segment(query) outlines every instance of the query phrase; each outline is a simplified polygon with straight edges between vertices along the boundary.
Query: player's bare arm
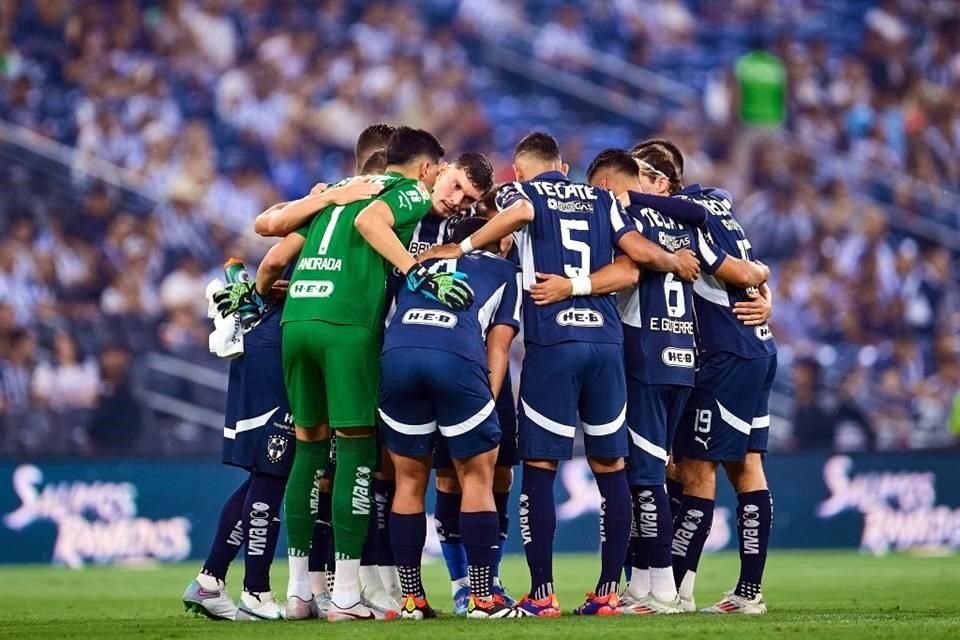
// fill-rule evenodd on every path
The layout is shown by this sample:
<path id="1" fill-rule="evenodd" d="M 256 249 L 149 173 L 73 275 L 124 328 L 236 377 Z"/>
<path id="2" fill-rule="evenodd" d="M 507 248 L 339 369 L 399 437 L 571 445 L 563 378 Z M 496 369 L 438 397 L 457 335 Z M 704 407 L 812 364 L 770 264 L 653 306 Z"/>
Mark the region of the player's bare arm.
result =
<path id="1" fill-rule="evenodd" d="M 509 363 L 509 352 L 510 346 L 517 332 L 513 326 L 500 324 L 491 328 L 487 335 L 487 363 L 489 380 L 494 399 L 498 398 Z"/>
<path id="2" fill-rule="evenodd" d="M 261 261 L 257 271 L 256 282 L 256 291 L 262 296 L 267 296 L 280 278 L 286 265 L 299 254 L 305 242 L 305 237 L 296 233 L 291 233 L 271 248 Z"/>
<path id="3" fill-rule="evenodd" d="M 421 259 L 455 259 L 463 256 L 466 250 L 476 247 L 499 243 L 501 239 L 521 228 L 533 220 L 535 214 L 532 204 L 525 200 L 520 200 L 493 217 L 489 222 L 459 245 L 455 244 L 440 245 L 433 248 L 421 255 Z"/>
<path id="4" fill-rule="evenodd" d="M 589 276 L 592 295 L 601 295 L 613 293 L 636 285 L 638 281 L 640 272 L 639 268 L 634 261 L 624 254 L 616 258 L 613 263 L 605 266 Z M 538 282 L 530 287 L 531 297 L 536 305 L 540 306 L 562 301 L 573 296 L 573 280 L 564 276 L 553 274 L 543 274 L 537 273 Z"/>
<path id="5" fill-rule="evenodd" d="M 773 307 L 773 296 L 772 289 L 765 283 L 760 286 L 758 290 L 748 290 L 747 294 L 751 299 L 747 301 L 737 302 L 734 306 L 733 312 L 737 318 L 747 326 L 757 326 L 765 324 L 772 315 Z"/>
<path id="6" fill-rule="evenodd" d="M 332 204 L 342 205 L 376 196 L 382 187 L 375 181 L 361 178 L 352 180 L 341 186 L 319 190 L 315 187 L 310 194 L 297 200 L 286 203 L 281 206 L 275 205 L 258 216 L 255 221 L 255 230 L 259 235 L 271 237 L 285 236 L 302 227 L 320 211 Z"/>
<path id="7" fill-rule="evenodd" d="M 745 289 L 758 286 L 766 281 L 769 277 L 769 267 L 759 262 L 753 262 L 727 255 L 714 274 L 717 278 L 726 283 Z"/>
<path id="8" fill-rule="evenodd" d="M 675 253 L 668 252 L 636 231 L 630 231 L 622 236 L 619 242 L 619 247 L 634 261 L 641 267 L 649 268 L 653 270 L 667 273 L 672 272 L 685 281 L 691 282 L 695 280 L 699 274 L 700 269 L 699 262 L 695 254 L 687 249 L 682 249 Z"/>

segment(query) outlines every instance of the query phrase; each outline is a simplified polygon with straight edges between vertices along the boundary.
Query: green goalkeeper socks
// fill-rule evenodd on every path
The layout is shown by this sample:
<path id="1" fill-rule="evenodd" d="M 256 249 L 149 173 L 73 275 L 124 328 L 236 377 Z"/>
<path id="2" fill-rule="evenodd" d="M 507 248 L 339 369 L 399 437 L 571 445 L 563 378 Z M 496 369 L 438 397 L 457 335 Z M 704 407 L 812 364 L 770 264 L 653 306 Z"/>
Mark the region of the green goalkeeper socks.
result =
<path id="1" fill-rule="evenodd" d="M 365 437 L 337 437 L 337 466 L 332 495 L 334 541 L 337 559 L 359 559 L 367 533 L 369 518 L 374 507 L 372 486 L 377 457 L 376 441 L 374 435 Z"/>
<path id="2" fill-rule="evenodd" d="M 317 496 L 319 492 L 318 483 L 328 463 L 330 448 L 330 441 L 304 441 L 298 440 L 294 459 L 285 491 L 284 500 L 288 555 L 293 556 L 305 556 L 309 554 L 318 504 Z"/>

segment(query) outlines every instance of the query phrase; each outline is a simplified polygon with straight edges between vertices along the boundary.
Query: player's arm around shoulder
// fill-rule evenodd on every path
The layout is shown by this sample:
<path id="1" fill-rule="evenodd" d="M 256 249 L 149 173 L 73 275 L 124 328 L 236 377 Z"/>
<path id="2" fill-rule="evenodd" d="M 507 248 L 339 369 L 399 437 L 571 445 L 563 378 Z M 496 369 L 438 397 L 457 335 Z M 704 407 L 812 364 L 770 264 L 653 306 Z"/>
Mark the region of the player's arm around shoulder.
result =
<path id="1" fill-rule="evenodd" d="M 318 183 L 307 196 L 290 202 L 280 203 L 269 208 L 255 218 L 254 229 L 257 234 L 268 237 L 286 236 L 309 222 L 316 215 L 331 205 L 344 205 L 369 198 L 378 194 L 382 188 L 379 182 L 369 177 L 363 176 L 348 180 L 329 188 L 323 183 Z"/>

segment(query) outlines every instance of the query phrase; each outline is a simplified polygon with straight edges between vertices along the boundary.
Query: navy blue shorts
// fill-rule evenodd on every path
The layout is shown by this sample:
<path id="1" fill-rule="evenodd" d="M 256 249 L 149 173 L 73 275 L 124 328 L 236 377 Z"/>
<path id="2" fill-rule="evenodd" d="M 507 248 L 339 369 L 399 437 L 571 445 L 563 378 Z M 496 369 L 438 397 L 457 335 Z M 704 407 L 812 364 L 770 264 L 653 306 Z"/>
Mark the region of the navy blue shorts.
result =
<path id="1" fill-rule="evenodd" d="M 513 391 L 511 377 L 508 369 L 501 387 L 501 391 L 496 400 L 496 410 L 501 431 L 501 437 L 496 466 L 501 467 L 512 467 L 519 464 L 517 441 L 517 420 L 516 403 Z M 437 442 L 433 460 L 433 469 L 451 469 L 453 465 L 445 439 L 441 438 Z"/>
<path id="2" fill-rule="evenodd" d="M 663 485 L 666 481 L 665 468 L 676 430 L 692 391 L 692 387 L 677 385 L 654 385 L 627 378 L 627 422 L 630 439 L 630 453 L 627 462 L 628 478 L 631 486 Z"/>
<path id="3" fill-rule="evenodd" d="M 261 328 L 257 327 L 245 336 L 244 355 L 230 362 L 222 458 L 223 463 L 282 477 L 288 477 L 295 452 L 295 432 L 284 384 L 279 344 L 260 344 L 246 338 Z"/>
<path id="4" fill-rule="evenodd" d="M 674 445 L 676 458 L 685 457 L 715 461 L 743 461 L 748 452 L 766 452 L 770 421 L 768 403 L 777 367 L 776 354 L 750 360 L 728 353 L 717 353 L 708 356 L 703 360 L 697 374 L 696 385 L 680 423 Z"/>
<path id="5" fill-rule="evenodd" d="M 382 357 L 382 372 L 379 395 L 379 415 L 385 427 L 382 432 L 383 442 L 390 451 L 406 456 L 423 456 L 434 453 L 438 432 L 445 439 L 450 455 L 457 459 L 465 459 L 498 447 L 501 433 L 485 366 L 451 352 L 417 347 L 401 347 L 386 351 Z"/>
<path id="6" fill-rule="evenodd" d="M 617 344 L 574 342 L 566 342 L 548 346 L 527 344 L 521 377 L 520 400 L 518 425 L 520 457 L 525 460 L 570 460 L 573 455 L 577 419 L 583 426 L 586 454 L 598 458 L 616 458 L 628 455 L 626 423 L 626 387 L 622 346 Z"/>

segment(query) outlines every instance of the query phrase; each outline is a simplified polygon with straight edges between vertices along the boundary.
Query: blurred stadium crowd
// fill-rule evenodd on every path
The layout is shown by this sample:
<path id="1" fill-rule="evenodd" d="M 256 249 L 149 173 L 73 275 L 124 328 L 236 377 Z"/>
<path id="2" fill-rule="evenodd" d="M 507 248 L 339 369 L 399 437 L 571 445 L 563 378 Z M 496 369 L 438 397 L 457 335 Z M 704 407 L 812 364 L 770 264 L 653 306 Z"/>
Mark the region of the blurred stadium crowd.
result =
<path id="1" fill-rule="evenodd" d="M 153 452 L 165 438 L 139 439 L 143 428 L 156 428 L 141 403 L 144 392 L 159 389 L 200 404 L 211 395 L 188 381 L 157 382 L 143 366 L 145 353 L 160 352 L 207 366 L 204 287 L 228 255 L 244 255 L 252 266 L 265 247 L 249 239 L 249 222 L 268 204 L 301 196 L 316 182 L 350 174 L 355 137 L 370 121 L 402 122 L 434 131 L 450 152 L 467 149 L 490 152 L 500 179 L 513 179 L 508 154 L 519 137 L 537 125 L 556 133 L 577 178 L 601 147 L 626 146 L 655 132 L 677 140 L 687 157 L 686 180 L 727 187 L 760 257 L 775 270 L 775 331 L 781 346 L 780 415 L 793 425 L 777 443 L 781 449 L 949 447 L 960 430 L 960 298 L 957 283 L 960 215 L 960 3 L 931 1 L 748 0 L 556 1 L 467 0 L 271 2 L 267 0 L 1 0 L 0 5 L 0 119 L 77 149 L 68 162 L 3 136 L 0 148 L 0 452 L 35 454 Z M 655 99 L 632 87 L 606 56 L 638 65 L 695 90 L 651 123 L 604 111 L 568 95 L 548 77 L 536 78 L 487 59 L 491 49 L 506 49 L 508 42 L 527 58 L 608 92 L 612 102 L 634 92 L 637 104 Z M 787 72 L 787 111 L 782 127 L 755 129 L 740 122 L 735 67 L 738 57 L 762 45 L 782 60 Z M 187 451 L 217 448 L 220 440 L 184 420 L 163 421 Z M 100 159 L 126 169 L 104 180 Z"/>

